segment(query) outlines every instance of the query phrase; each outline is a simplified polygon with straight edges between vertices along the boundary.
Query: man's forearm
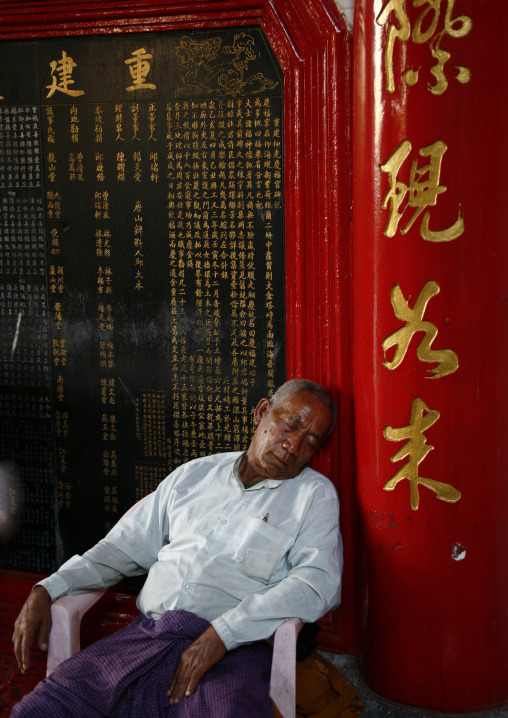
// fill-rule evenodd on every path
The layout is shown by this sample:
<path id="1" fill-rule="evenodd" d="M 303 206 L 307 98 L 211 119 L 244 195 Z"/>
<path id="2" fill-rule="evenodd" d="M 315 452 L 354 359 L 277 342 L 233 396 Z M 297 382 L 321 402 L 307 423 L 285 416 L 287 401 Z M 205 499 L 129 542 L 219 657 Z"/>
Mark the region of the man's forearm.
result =
<path id="1" fill-rule="evenodd" d="M 289 577 L 262 594 L 254 594 L 247 597 L 236 607 L 214 620 L 212 624 L 228 650 L 232 650 L 241 644 L 269 638 L 286 618 L 296 617 L 308 622 L 315 621 L 338 603 L 338 598 L 325 598 L 320 591 L 295 575 Z"/>
<path id="2" fill-rule="evenodd" d="M 77 593 L 90 590 L 99 590 L 118 583 L 123 577 L 141 574 L 145 572 L 124 553 L 108 541 L 104 540 L 81 556 L 74 556 L 61 566 L 59 570 L 38 584 L 44 587 L 48 592 L 52 601 L 67 593 Z"/>

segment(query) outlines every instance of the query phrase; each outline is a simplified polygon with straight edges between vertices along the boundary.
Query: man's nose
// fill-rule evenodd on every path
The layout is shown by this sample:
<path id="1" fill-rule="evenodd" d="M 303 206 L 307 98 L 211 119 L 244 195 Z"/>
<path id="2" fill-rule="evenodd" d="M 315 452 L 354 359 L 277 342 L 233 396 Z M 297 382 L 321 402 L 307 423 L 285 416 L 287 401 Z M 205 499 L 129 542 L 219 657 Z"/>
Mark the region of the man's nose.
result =
<path id="1" fill-rule="evenodd" d="M 299 434 L 292 434 L 285 439 L 282 446 L 293 456 L 297 457 L 301 446 L 302 438 Z"/>

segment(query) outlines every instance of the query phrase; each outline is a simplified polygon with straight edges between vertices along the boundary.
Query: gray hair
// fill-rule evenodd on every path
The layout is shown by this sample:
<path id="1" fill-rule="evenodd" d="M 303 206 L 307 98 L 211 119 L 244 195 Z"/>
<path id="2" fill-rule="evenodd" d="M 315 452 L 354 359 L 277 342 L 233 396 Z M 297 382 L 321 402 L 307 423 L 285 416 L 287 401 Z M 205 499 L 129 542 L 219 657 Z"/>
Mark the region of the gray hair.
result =
<path id="1" fill-rule="evenodd" d="M 337 412 L 335 404 L 330 394 L 324 387 L 317 383 L 310 380 L 297 378 L 287 381 L 278 388 L 273 395 L 270 401 L 272 407 L 276 407 L 297 394 L 304 391 L 309 393 L 313 396 L 324 406 L 332 412 L 333 418 L 332 424 L 326 438 L 331 434 L 335 425 L 337 416 Z"/>

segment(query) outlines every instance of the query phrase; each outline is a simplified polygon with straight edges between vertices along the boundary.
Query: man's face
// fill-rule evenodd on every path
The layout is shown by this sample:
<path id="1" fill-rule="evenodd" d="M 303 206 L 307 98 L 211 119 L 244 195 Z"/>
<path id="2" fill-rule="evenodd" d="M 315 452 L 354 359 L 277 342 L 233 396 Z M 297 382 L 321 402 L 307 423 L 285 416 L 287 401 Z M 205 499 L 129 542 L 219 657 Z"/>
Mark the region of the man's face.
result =
<path id="1" fill-rule="evenodd" d="M 267 398 L 261 400 L 255 410 L 255 422 L 257 427 L 247 454 L 248 463 L 256 475 L 277 479 L 287 479 L 298 475 L 303 468 L 321 446 L 327 436 L 333 421 L 332 412 L 310 393 L 302 390 L 280 405 L 273 407 Z"/>

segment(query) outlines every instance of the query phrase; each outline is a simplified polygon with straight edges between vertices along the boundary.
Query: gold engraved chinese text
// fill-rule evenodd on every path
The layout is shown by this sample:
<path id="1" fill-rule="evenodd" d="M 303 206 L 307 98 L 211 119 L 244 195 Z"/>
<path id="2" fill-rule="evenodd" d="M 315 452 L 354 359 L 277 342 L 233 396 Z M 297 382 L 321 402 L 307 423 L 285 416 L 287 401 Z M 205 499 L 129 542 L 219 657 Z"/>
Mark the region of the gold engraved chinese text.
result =
<path id="1" fill-rule="evenodd" d="M 134 83 L 125 89 L 128 91 L 132 91 L 140 89 L 156 89 L 155 85 L 145 81 L 145 79 L 151 69 L 148 60 L 153 59 L 153 55 L 147 53 L 143 47 L 131 53 L 134 56 L 124 61 L 128 66 L 133 82 Z"/>
<path id="2" fill-rule="evenodd" d="M 76 106 L 70 106 L 70 127 L 71 141 L 77 143 L 79 140 L 79 124 L 78 111 Z"/>
<path id="3" fill-rule="evenodd" d="M 103 153 L 95 153 L 96 169 L 96 178 L 97 182 L 103 182 L 105 178 L 104 173 L 104 157 Z"/>
<path id="4" fill-rule="evenodd" d="M 109 193 L 106 191 L 96 191 L 94 197 L 94 216 L 97 221 L 103 219 L 105 220 L 110 219 L 109 208 Z"/>
<path id="5" fill-rule="evenodd" d="M 96 105 L 94 113 L 94 122 L 95 142 L 102 143 L 103 139 L 103 111 L 100 105 Z"/>
<path id="6" fill-rule="evenodd" d="M 158 153 L 153 151 L 150 155 L 150 180 L 157 183 L 159 176 L 159 170 Z"/>
<path id="7" fill-rule="evenodd" d="M 83 168 L 83 153 L 80 152 L 75 155 L 74 153 L 69 153 L 69 173 L 68 177 L 70 181 L 84 181 Z"/>
<path id="8" fill-rule="evenodd" d="M 383 365 L 392 371 L 402 363 L 412 338 L 416 332 L 424 332 L 425 334 L 417 348 L 417 355 L 420 361 L 431 363 L 438 362 L 438 366 L 427 371 L 433 375 L 425 378 L 441 378 L 456 371 L 458 367 L 458 358 L 455 352 L 450 349 L 437 350 L 430 347 L 438 332 L 435 325 L 428 321 L 424 321 L 423 317 L 427 304 L 431 298 L 439 293 L 441 287 L 434 281 L 430 281 L 425 284 L 416 300 L 412 309 L 409 308 L 408 302 L 404 297 L 398 283 L 393 287 L 391 293 L 391 301 L 394 312 L 399 320 L 406 322 L 405 326 L 391 334 L 383 341 L 382 345 L 385 359 Z M 387 350 L 394 346 L 396 347 L 392 360 L 388 361 L 386 355 Z"/>
<path id="9" fill-rule="evenodd" d="M 101 368 L 106 368 L 110 369 L 114 368 L 114 343 L 111 341 L 99 341 L 99 363 Z"/>
<path id="10" fill-rule="evenodd" d="M 131 103 L 131 111 L 132 123 L 133 133 L 132 140 L 136 140 L 140 141 L 140 139 L 137 135 L 139 128 L 139 107 L 138 103 Z"/>
<path id="11" fill-rule="evenodd" d="M 143 272 L 144 260 L 144 256 L 142 252 L 143 246 L 143 227 L 142 206 L 141 201 L 137 200 L 133 211 L 134 215 L 134 262 L 136 270 L 135 281 L 134 288 L 139 291 L 144 288 L 142 282 L 144 281 Z"/>
<path id="12" fill-rule="evenodd" d="M 63 325 L 62 305 L 61 302 L 55 302 L 53 307 L 54 315 L 54 326 L 56 330 L 61 330 Z"/>
<path id="13" fill-rule="evenodd" d="M 57 376 L 57 398 L 58 402 L 63 402 L 65 397 L 64 388 L 64 379 L 62 375 Z"/>
<path id="14" fill-rule="evenodd" d="M 437 498 L 447 502 L 454 503 L 460 499 L 462 493 L 449 484 L 418 476 L 418 466 L 434 447 L 427 444 L 424 432 L 432 426 L 440 417 L 439 411 L 428 408 L 422 400 L 417 397 L 412 402 L 410 423 L 408 426 L 395 428 L 388 424 L 383 430 L 383 435 L 387 440 L 397 442 L 406 440 L 404 445 L 390 458 L 393 463 L 409 457 L 409 459 L 384 486 L 384 490 L 393 490 L 401 480 L 406 479 L 410 482 L 410 503 L 413 510 L 419 509 L 419 495 L 418 484 L 423 485 L 435 492 Z"/>
<path id="15" fill-rule="evenodd" d="M 62 365 L 62 366 L 66 365 L 67 358 L 66 341 L 65 339 L 53 339 L 52 344 L 53 363 L 55 366 Z"/>
<path id="16" fill-rule="evenodd" d="M 106 379 L 108 378 L 100 378 L 100 392 L 101 400 L 102 404 L 107 405 L 105 404 L 115 405 L 116 401 L 116 389 L 115 384 L 116 382 L 114 378 Z"/>
<path id="17" fill-rule="evenodd" d="M 119 104 L 115 104 L 115 126 L 117 134 L 115 140 L 116 141 L 120 140 L 124 141 L 124 139 L 121 135 L 123 127 L 123 108 L 121 103 Z"/>
<path id="18" fill-rule="evenodd" d="M 112 271 L 111 267 L 107 266 L 105 268 L 99 265 L 97 272 L 97 292 L 100 294 L 112 294 Z"/>
<path id="19" fill-rule="evenodd" d="M 47 128 L 47 143 L 55 143 L 55 139 L 54 118 L 54 111 L 52 107 L 47 107 L 45 108 L 47 123 L 48 123 Z"/>
<path id="20" fill-rule="evenodd" d="M 438 195 L 444 193 L 447 188 L 439 183 L 443 156 L 447 149 L 445 143 L 439 140 L 428 146 L 420 148 L 419 153 L 422 157 L 430 157 L 429 163 L 420 167 L 417 166 L 417 158 L 412 161 L 408 186 L 397 178 L 402 165 L 411 152 L 412 146 L 409 140 L 404 140 L 380 168 L 384 172 L 388 174 L 390 187 L 382 202 L 382 208 L 387 209 L 390 205 L 390 214 L 384 233 L 388 237 L 393 237 L 396 233 L 403 215 L 407 208 L 415 208 L 413 214 L 405 226 L 400 230 L 402 234 L 406 234 L 421 214 L 426 210 L 420 225 L 420 234 L 424 240 L 432 242 L 444 242 L 453 240 L 461 236 L 464 231 L 464 220 L 460 204 L 457 219 L 454 224 L 447 228 L 440 230 L 431 230 L 429 226 L 430 211 L 427 207 L 436 206 Z"/>
<path id="21" fill-rule="evenodd" d="M 60 250 L 59 241 L 58 231 L 56 228 L 52 228 L 51 231 L 51 253 L 52 255 L 56 255 L 60 254 Z"/>
<path id="22" fill-rule="evenodd" d="M 108 331 L 112 332 L 114 328 L 113 319 L 112 305 L 99 303 L 98 306 L 98 325 L 99 331 L 104 332 Z"/>
<path id="23" fill-rule="evenodd" d="M 413 8 L 424 8 L 411 29 L 410 21 L 405 9 L 406 0 L 387 0 L 377 18 L 377 23 L 382 26 L 386 24 L 393 12 L 392 20 L 396 20 L 397 26 L 390 21 L 388 26 L 384 59 L 386 82 L 386 90 L 392 94 L 395 90 L 394 61 L 395 40 L 406 42 L 411 38 L 415 44 L 428 44 L 431 55 L 435 62 L 429 70 L 435 79 L 435 84 L 428 83 L 428 90 L 435 95 L 441 95 L 447 90 L 448 82 L 444 68 L 451 57 L 450 53 L 440 47 L 445 36 L 455 39 L 465 37 L 472 30 L 472 19 L 465 15 L 452 17 L 456 0 L 413 0 Z M 409 86 L 414 86 L 418 81 L 419 70 L 408 65 L 402 73 L 402 81 Z M 455 65 L 457 73 L 455 79 L 463 85 L 470 80 L 471 74 L 469 68 L 461 65 Z M 442 3 L 446 3 L 443 29 L 438 30 Z"/>
<path id="24" fill-rule="evenodd" d="M 49 288 L 51 293 L 54 294 L 58 293 L 62 294 L 64 289 L 64 268 L 60 266 L 51 265 L 49 271 Z"/>
<path id="25" fill-rule="evenodd" d="M 142 173 L 141 162 L 142 160 L 140 151 L 135 151 L 133 154 L 134 167 L 134 171 L 133 176 L 135 182 L 141 182 L 142 178 Z"/>
<path id="26" fill-rule="evenodd" d="M 47 202 L 46 206 L 47 216 L 50 219 L 59 219 L 61 216 L 61 197 L 58 192 L 47 191 Z"/>
<path id="27" fill-rule="evenodd" d="M 74 80 L 71 77 L 73 69 L 78 66 L 69 55 L 63 50 L 61 60 L 49 62 L 51 70 L 52 80 L 52 84 L 45 87 L 49 90 L 47 98 L 51 97 L 57 90 L 67 95 L 74 97 L 80 96 L 86 94 L 81 90 L 73 90 L 69 89 L 69 85 L 74 84 Z"/>
<path id="28" fill-rule="evenodd" d="M 148 140 L 157 141 L 157 137 L 154 137 L 154 133 L 156 129 L 156 107 L 155 103 L 150 103 L 148 107 L 148 125 L 150 132 L 150 136 L 149 134 Z"/>
<path id="29" fill-rule="evenodd" d="M 56 181 L 56 162 L 57 162 L 55 154 L 53 152 L 49 152 L 47 157 L 48 175 L 48 179 L 51 183 Z"/>
<path id="30" fill-rule="evenodd" d="M 117 168 L 117 181 L 125 181 L 125 172 L 126 164 L 125 155 L 122 151 L 116 154 Z"/>

